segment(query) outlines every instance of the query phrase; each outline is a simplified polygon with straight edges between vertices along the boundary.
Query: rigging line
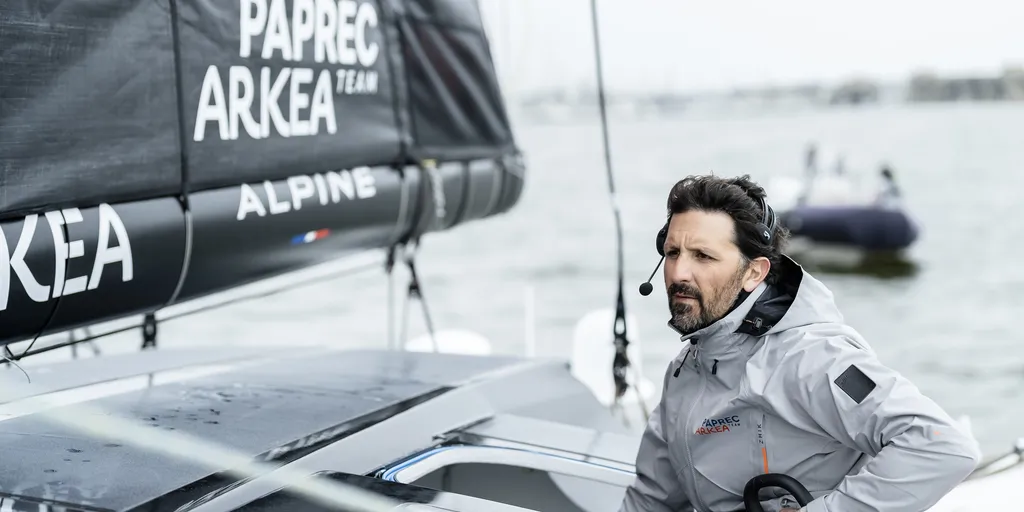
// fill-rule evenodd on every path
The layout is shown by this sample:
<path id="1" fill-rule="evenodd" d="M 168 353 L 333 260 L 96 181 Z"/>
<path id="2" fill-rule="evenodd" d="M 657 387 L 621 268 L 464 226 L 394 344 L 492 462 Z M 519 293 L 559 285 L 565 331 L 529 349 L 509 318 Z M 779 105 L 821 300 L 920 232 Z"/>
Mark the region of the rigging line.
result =
<path id="1" fill-rule="evenodd" d="M 650 412 L 642 394 L 639 383 L 642 381 L 642 376 L 639 371 L 636 371 L 636 367 L 634 365 L 634 381 L 631 386 L 636 394 L 638 406 L 643 416 L 645 424 L 650 420 Z"/>
<path id="2" fill-rule="evenodd" d="M 598 98 L 602 132 L 604 158 L 610 196 L 615 221 L 618 258 L 618 285 L 620 298 L 622 295 L 624 272 L 623 242 L 620 213 L 612 167 L 606 107 L 606 99 L 603 76 L 603 70 L 600 43 L 599 27 L 596 0 L 591 0 L 592 30 L 594 42 Z"/>
<path id="3" fill-rule="evenodd" d="M 336 271 L 298 280 L 287 285 L 257 293 L 248 294 L 192 310 L 188 310 L 161 318 L 157 321 L 164 322 L 218 309 L 231 305 L 255 299 L 264 298 L 306 286 L 322 283 L 324 280 L 348 276 L 377 268 L 379 262 L 373 262 L 345 268 Z M 21 354 L 11 358 L 17 360 L 47 352 L 111 336 L 138 329 L 144 324 L 133 324 L 93 335 L 88 335 L 81 339 L 56 343 L 43 346 L 30 351 L 31 346 Z M 6 364 L 4 358 L 0 357 L 0 364 Z M 31 343 L 39 339 L 38 333 Z M 15 343 L 20 343 L 28 340 L 23 340 Z"/>
<path id="4" fill-rule="evenodd" d="M 385 269 L 387 280 L 387 309 L 388 339 L 388 349 L 393 350 L 398 348 L 395 332 L 394 276 L 394 268 L 396 256 L 397 245 L 392 245 L 388 252 L 387 258 L 385 264 Z"/>
<path id="5" fill-rule="evenodd" d="M 28 373 L 17 363 L 17 359 L 11 359 L 10 355 L 14 355 L 9 350 L 5 350 L 2 357 L 6 362 L 18 368 L 25 376 L 29 384 L 31 384 L 31 379 Z"/>
<path id="6" fill-rule="evenodd" d="M 57 295 L 57 300 L 49 316 L 46 321 L 36 334 L 25 350 L 19 355 L 15 356 L 6 345 L 6 352 L 14 357 L 6 358 L 8 362 L 20 360 L 30 353 L 31 349 L 50 325 L 59 312 L 63 294 Z M 63 211 L 58 211 L 61 222 L 61 228 L 63 235 L 65 241 L 71 241 L 68 224 Z M 71 257 L 65 259 L 63 272 L 66 277 L 69 270 Z M 55 280 L 53 287 L 57 287 L 57 281 Z M 81 220 L 80 215 L 78 220 Z M 53 289 L 54 293 L 57 290 Z"/>
<path id="7" fill-rule="evenodd" d="M 606 174 L 608 179 L 609 194 L 615 223 L 617 254 L 617 290 L 615 319 L 613 325 L 615 352 L 612 364 L 612 374 L 615 387 L 615 404 L 628 391 L 627 370 L 631 365 L 626 350 L 629 344 L 627 333 L 623 286 L 624 276 L 624 265 L 622 224 L 613 171 L 609 139 L 605 90 L 601 52 L 599 23 L 596 0 L 591 0 L 590 4 L 599 107 Z"/>
<path id="8" fill-rule="evenodd" d="M 422 294 L 422 288 L 415 265 L 415 250 L 406 255 L 405 262 L 407 266 L 409 274 L 409 282 L 405 305 L 403 309 L 403 323 L 401 339 L 403 344 L 406 342 L 409 309 L 409 305 L 412 300 L 417 300 L 421 305 L 425 323 L 428 331 L 434 352 L 440 352 L 440 348 L 437 341 L 433 323 L 429 311 L 426 301 Z M 415 247 L 417 250 L 419 246 L 418 240 Z"/>

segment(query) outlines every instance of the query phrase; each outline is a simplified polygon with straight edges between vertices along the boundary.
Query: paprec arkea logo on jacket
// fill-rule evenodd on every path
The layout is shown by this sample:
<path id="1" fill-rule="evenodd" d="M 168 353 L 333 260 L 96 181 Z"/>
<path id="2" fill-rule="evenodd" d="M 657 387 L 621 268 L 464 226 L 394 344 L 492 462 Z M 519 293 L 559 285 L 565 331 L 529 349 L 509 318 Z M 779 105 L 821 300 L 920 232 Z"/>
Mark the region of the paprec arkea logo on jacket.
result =
<path id="1" fill-rule="evenodd" d="M 738 415 L 732 415 L 719 418 L 708 418 L 703 421 L 701 426 L 695 432 L 696 435 L 707 435 L 728 432 L 741 426 L 741 422 Z"/>

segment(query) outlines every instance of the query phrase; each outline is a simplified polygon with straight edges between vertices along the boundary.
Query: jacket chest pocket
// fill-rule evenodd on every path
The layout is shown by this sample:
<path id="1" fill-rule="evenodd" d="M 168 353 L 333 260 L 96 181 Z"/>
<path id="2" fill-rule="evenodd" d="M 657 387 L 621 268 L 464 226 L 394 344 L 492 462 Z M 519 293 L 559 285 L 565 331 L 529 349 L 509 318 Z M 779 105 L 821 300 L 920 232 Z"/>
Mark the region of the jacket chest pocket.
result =
<path id="1" fill-rule="evenodd" d="M 746 483 L 755 473 L 751 467 L 752 456 L 750 440 L 754 437 L 755 426 L 751 421 L 751 415 L 745 411 L 712 414 L 691 420 L 688 436 L 690 449 L 696 472 L 707 482 L 698 482 L 698 487 L 709 485 L 714 487 L 699 490 L 716 494 L 724 491 L 737 496 L 741 496 Z"/>

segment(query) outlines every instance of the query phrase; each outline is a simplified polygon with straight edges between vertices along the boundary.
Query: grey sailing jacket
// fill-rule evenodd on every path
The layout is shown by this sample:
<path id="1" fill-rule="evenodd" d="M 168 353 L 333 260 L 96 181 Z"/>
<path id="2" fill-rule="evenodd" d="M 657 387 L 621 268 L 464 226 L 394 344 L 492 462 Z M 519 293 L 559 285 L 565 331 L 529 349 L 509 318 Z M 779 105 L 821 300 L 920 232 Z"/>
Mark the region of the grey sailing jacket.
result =
<path id="1" fill-rule="evenodd" d="M 781 280 L 771 287 L 763 283 L 725 318 L 693 334 L 666 372 L 661 401 L 649 419 L 636 460 L 636 479 L 627 491 L 619 512 L 743 511 L 742 490 L 749 479 L 765 472 L 788 474 L 801 482 L 816 499 L 803 510 L 810 512 L 925 512 L 976 468 L 980 455 L 977 443 L 946 413 L 903 376 L 882 364 L 861 336 L 844 323 L 829 289 L 791 260 L 783 258 Z M 791 496 L 778 489 L 760 495 L 765 511 L 799 507 Z"/>

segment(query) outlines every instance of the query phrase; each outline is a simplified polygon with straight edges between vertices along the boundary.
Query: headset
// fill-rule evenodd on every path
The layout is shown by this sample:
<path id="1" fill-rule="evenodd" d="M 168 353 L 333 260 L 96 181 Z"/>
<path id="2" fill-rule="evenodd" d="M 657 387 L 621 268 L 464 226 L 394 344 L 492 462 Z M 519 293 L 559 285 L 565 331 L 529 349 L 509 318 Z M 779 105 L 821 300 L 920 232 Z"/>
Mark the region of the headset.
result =
<path id="1" fill-rule="evenodd" d="M 762 240 L 765 244 L 770 244 L 772 241 L 778 226 L 778 219 L 774 211 L 766 201 L 764 197 L 760 197 L 759 200 L 762 210 L 762 218 L 755 226 L 761 236 Z M 652 279 L 665 258 L 664 247 L 671 218 L 671 214 L 668 220 L 658 233 L 656 239 L 656 249 L 661 258 L 658 264 L 647 281 L 641 284 L 639 288 L 641 295 L 648 296 L 653 290 Z"/>

